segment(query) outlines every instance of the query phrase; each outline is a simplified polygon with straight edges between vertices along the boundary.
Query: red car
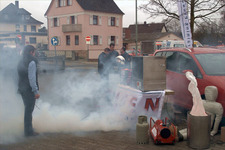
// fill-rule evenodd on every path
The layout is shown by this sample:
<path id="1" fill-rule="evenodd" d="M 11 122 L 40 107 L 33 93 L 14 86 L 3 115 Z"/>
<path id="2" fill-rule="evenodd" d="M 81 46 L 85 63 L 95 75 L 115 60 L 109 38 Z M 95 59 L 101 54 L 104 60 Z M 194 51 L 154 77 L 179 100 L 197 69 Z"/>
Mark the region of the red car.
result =
<path id="1" fill-rule="evenodd" d="M 224 50 L 209 48 L 195 48 L 191 49 L 181 48 L 174 48 L 172 49 L 165 49 L 159 50 L 154 53 L 154 56 L 165 56 L 167 65 L 167 88 L 175 91 L 175 95 L 171 97 L 175 105 L 181 106 L 189 109 L 193 106 L 192 100 L 192 96 L 188 90 L 188 85 L 190 81 L 187 79 L 184 73 L 184 70 L 192 70 L 197 80 L 200 93 L 204 100 L 204 91 L 206 86 L 210 86 L 212 85 L 218 87 L 218 95 L 217 102 L 221 103 L 224 109 L 225 110 L 225 52 Z M 225 116 L 225 111 L 223 115 Z"/>

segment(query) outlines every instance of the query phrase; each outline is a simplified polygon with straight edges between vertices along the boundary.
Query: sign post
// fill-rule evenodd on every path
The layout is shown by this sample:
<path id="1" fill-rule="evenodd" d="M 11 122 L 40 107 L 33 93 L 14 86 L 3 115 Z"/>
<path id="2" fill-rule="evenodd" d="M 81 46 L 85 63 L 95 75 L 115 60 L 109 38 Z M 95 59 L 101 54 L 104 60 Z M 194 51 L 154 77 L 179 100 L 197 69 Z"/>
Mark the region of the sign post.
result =
<path id="1" fill-rule="evenodd" d="M 91 39 L 91 37 L 90 36 L 86 36 L 85 41 L 86 39 L 87 49 L 87 62 L 89 59 L 89 47 Z"/>
<path id="2" fill-rule="evenodd" d="M 59 41 L 57 37 L 52 37 L 51 39 L 51 43 L 54 47 L 55 51 L 55 60 L 57 64 L 56 57 L 56 47 L 59 43 Z"/>

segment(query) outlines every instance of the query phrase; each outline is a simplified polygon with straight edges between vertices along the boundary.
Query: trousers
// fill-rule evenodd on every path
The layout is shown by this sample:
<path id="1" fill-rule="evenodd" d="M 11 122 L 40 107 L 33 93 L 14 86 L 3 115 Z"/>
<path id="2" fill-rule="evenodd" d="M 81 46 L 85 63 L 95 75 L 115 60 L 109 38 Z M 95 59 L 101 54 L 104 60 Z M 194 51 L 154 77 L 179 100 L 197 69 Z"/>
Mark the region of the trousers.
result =
<path id="1" fill-rule="evenodd" d="M 34 109 L 35 103 L 36 99 L 35 101 L 35 96 L 33 92 L 27 91 L 25 92 L 20 92 L 22 97 L 25 109 L 24 114 L 24 132 L 25 136 L 27 136 L 32 135 L 34 131 L 33 132 L 32 118 L 32 114 Z"/>

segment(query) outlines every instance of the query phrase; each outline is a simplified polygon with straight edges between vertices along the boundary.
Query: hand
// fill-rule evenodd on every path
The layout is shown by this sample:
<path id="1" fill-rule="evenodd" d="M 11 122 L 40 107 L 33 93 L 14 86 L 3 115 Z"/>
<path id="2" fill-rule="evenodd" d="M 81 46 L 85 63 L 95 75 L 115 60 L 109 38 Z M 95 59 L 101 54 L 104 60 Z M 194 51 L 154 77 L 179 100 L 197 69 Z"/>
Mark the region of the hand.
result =
<path id="1" fill-rule="evenodd" d="M 40 94 L 35 94 L 35 99 L 38 99 L 40 96 Z"/>

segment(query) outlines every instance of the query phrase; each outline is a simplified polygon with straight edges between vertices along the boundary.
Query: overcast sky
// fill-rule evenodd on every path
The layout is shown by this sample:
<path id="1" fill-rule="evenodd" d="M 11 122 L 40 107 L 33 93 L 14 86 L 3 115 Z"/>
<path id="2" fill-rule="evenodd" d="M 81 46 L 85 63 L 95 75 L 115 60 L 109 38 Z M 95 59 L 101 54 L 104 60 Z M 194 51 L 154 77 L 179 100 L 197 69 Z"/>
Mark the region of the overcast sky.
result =
<path id="1" fill-rule="evenodd" d="M 47 20 L 44 16 L 45 13 L 51 1 L 52 0 L 19 0 L 19 7 L 22 8 L 23 8 L 30 12 L 34 18 L 44 23 L 44 25 L 42 25 L 47 27 Z M 118 6 L 125 14 L 123 18 L 123 27 L 127 27 L 131 24 L 134 24 L 135 22 L 135 0 L 114 0 Z M 158 20 L 154 20 L 148 19 L 149 15 L 144 13 L 140 10 L 138 10 L 138 22 L 140 23 L 144 23 L 142 22 L 147 21 L 147 23 L 154 22 L 152 21 L 157 22 L 161 21 L 160 19 Z M 11 3 L 15 4 L 15 0 L 0 0 L 0 10 L 1 10 Z M 147 2 L 147 0 L 138 0 L 138 6 Z"/>

